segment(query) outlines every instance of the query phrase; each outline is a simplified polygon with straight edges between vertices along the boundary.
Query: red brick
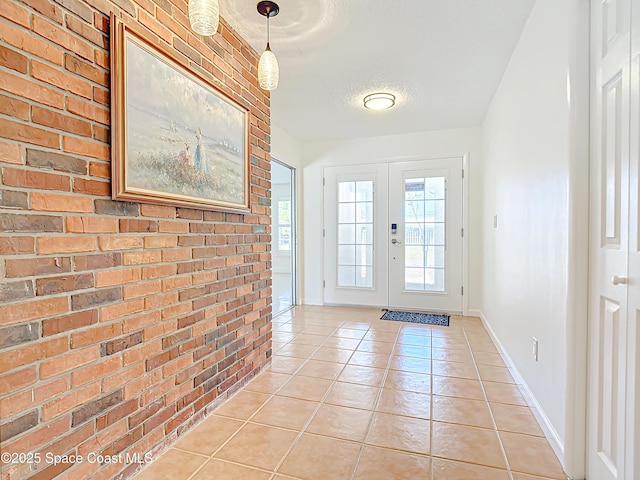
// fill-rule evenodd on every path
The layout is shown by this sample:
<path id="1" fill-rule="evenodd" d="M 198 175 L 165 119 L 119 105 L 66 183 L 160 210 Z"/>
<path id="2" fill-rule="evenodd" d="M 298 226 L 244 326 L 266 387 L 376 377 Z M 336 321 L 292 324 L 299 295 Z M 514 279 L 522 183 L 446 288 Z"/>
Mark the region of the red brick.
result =
<path id="1" fill-rule="evenodd" d="M 0 305 L 0 325 L 6 325 L 25 322 L 36 319 L 57 315 L 68 311 L 68 298 L 52 298 L 50 299 L 40 299 L 27 302 L 21 303 L 19 308 L 12 304 L 6 305 Z"/>
<path id="2" fill-rule="evenodd" d="M 159 340 L 153 340 L 155 341 L 147 342 L 134 348 L 128 349 L 123 354 L 124 362 L 124 366 L 136 363 L 142 361 L 151 356 L 158 353 L 162 350 L 162 342 Z"/>
<path id="3" fill-rule="evenodd" d="M 21 453 L 30 452 L 39 447 L 48 443 L 67 432 L 70 427 L 70 418 L 66 416 L 42 426 L 31 432 L 25 435 L 20 437 L 16 440 L 3 445 L 3 453 Z"/>
<path id="4" fill-rule="evenodd" d="M 39 84 L 23 76 L 17 75 L 8 72 L 4 72 L 0 79 L 0 89 L 16 95 L 23 98 L 44 104 L 56 108 L 63 108 L 64 104 L 64 95 L 52 89 Z"/>
<path id="5" fill-rule="evenodd" d="M 49 194 L 47 193 L 33 192 L 31 195 L 32 209 L 42 211 L 67 212 L 74 212 L 78 213 L 87 212 L 93 212 L 93 203 L 91 199 L 87 197 L 83 197 L 72 195 Z"/>
<path id="6" fill-rule="evenodd" d="M 92 85 L 87 81 L 45 64 L 34 60 L 31 63 L 31 73 L 32 77 L 41 81 L 78 95 L 88 99 L 92 99 Z"/>
<path id="7" fill-rule="evenodd" d="M 55 21 L 56 23 L 61 24 L 63 18 L 61 9 L 56 5 L 47 0 L 21 0 L 26 4 L 32 8 L 36 11 Z"/>
<path id="8" fill-rule="evenodd" d="M 107 160 L 110 158 L 110 151 L 109 146 L 89 140 L 85 140 L 73 137 L 63 136 L 62 143 L 63 151 L 70 153 L 73 153 L 89 157 Z"/>
<path id="9" fill-rule="evenodd" d="M 147 251 L 135 252 L 127 252 L 123 253 L 123 265 L 140 265 L 145 264 L 158 263 L 162 261 L 162 252 L 155 250 L 145 250 Z"/>
<path id="10" fill-rule="evenodd" d="M 142 248 L 142 244 L 143 242 L 142 237 L 128 236 L 100 236 L 98 239 L 100 249 L 104 251 L 117 250 L 126 250 Z"/>
<path id="11" fill-rule="evenodd" d="M 54 335 L 65 331 L 74 330 L 97 323 L 98 321 L 98 314 L 97 310 L 88 310 L 80 312 L 74 313 L 67 315 L 49 319 L 42 322 L 42 335 L 45 336 Z M 72 337 L 72 348 L 73 346 L 73 335 Z"/>
<path id="12" fill-rule="evenodd" d="M 72 31 L 94 44 L 102 48 L 109 49 L 108 40 L 104 34 L 90 25 L 73 16 L 66 15 L 66 26 Z"/>
<path id="13" fill-rule="evenodd" d="M 6 119 L 0 118 L 0 130 L 5 138 L 31 144 L 39 145 L 51 148 L 59 148 L 60 144 L 60 135 L 58 134 L 28 125 L 19 123 Z M 3 73 L 0 77 L 0 83 L 2 82 L 2 78 L 9 74 Z"/>
<path id="14" fill-rule="evenodd" d="M 35 15 L 33 18 L 33 32 L 38 34 L 59 45 L 89 60 L 93 60 L 93 48 L 82 39 L 71 34 L 63 28 Z"/>
<path id="15" fill-rule="evenodd" d="M 101 416 L 96 419 L 96 425 L 99 431 L 128 416 L 136 411 L 139 403 L 138 399 L 134 399 L 127 401 L 111 410 L 106 414 Z"/>
<path id="16" fill-rule="evenodd" d="M 75 331 L 71 334 L 71 348 L 73 349 L 89 345 L 96 344 L 103 341 L 118 337 L 123 333 L 121 322 L 116 322 L 105 325 L 98 325 L 87 329 Z"/>
<path id="17" fill-rule="evenodd" d="M 70 191 L 70 178 L 65 175 L 60 175 L 29 170 L 4 168 L 2 172 L 2 176 L 3 184 L 13 186 L 45 190 L 49 190 Z"/>
<path id="18" fill-rule="evenodd" d="M 145 364 L 141 363 L 140 364 L 131 366 L 115 374 L 105 378 L 102 382 L 103 387 L 103 391 L 108 392 L 128 383 L 134 379 L 143 376 L 145 372 L 144 365 Z"/>
<path id="19" fill-rule="evenodd" d="M 0 95 L 0 113 L 17 118 L 22 120 L 29 121 L 30 117 L 30 105 L 26 102 L 4 95 Z"/>
<path id="20" fill-rule="evenodd" d="M 94 280 L 93 275 L 89 273 L 84 274 L 60 276 L 54 277 L 36 279 L 36 288 L 37 296 L 44 296 L 92 288 L 94 287 Z"/>
<path id="21" fill-rule="evenodd" d="M 19 390 L 29 385 L 36 383 L 37 379 L 37 370 L 36 366 L 30 366 L 30 367 L 15 371 L 2 376 L 0 376 L 0 396 L 4 396 L 8 394 Z"/>
<path id="22" fill-rule="evenodd" d="M 134 300 L 132 301 L 124 302 L 102 307 L 100 311 L 101 321 L 107 321 L 127 316 L 144 310 L 144 304 L 143 300 Z"/>
<path id="23" fill-rule="evenodd" d="M 171 218 L 176 218 L 176 207 L 157 206 L 159 205 L 142 204 L 141 207 L 141 215 L 148 217 Z"/>
<path id="24" fill-rule="evenodd" d="M 171 45 L 173 35 L 171 31 L 162 25 L 154 18 L 143 11 L 139 11 L 138 20 L 139 18 L 140 23 L 146 27 L 150 30 L 156 35 L 167 43 Z"/>
<path id="25" fill-rule="evenodd" d="M 72 386 L 74 388 L 89 382 L 95 379 L 99 379 L 113 373 L 122 367 L 122 358 L 119 356 L 113 356 L 97 363 L 73 372 L 71 373 Z"/>
<path id="26" fill-rule="evenodd" d="M 110 132 L 109 128 L 94 124 L 93 127 L 93 138 L 98 141 L 105 143 L 110 143 Z"/>
<path id="27" fill-rule="evenodd" d="M 111 165 L 106 163 L 90 162 L 89 167 L 89 175 L 95 177 L 110 179 L 111 177 Z"/>
<path id="28" fill-rule="evenodd" d="M 117 219 L 100 217 L 87 217 L 83 216 L 79 217 L 71 216 L 66 217 L 66 231 L 70 233 L 117 233 Z"/>
<path id="29" fill-rule="evenodd" d="M 21 151 L 20 145 L 10 143 L 0 142 L 0 161 L 2 162 L 16 164 L 23 164 L 24 162 Z"/>
<path id="30" fill-rule="evenodd" d="M 173 235 L 155 235 L 155 236 L 144 237 L 144 247 L 149 249 L 152 248 L 169 248 L 177 246 L 178 242 L 178 237 Z"/>
<path id="31" fill-rule="evenodd" d="M 21 366 L 59 354 L 68 350 L 68 339 L 64 337 L 41 342 L 27 344 L 15 349 L 0 351 L 0 372 L 5 372 L 17 367 Z"/>
<path id="32" fill-rule="evenodd" d="M 142 279 L 152 279 L 171 276 L 176 274 L 177 269 L 175 265 L 168 264 L 170 265 L 153 266 L 143 267 L 142 274 Z"/>
<path id="33" fill-rule="evenodd" d="M 100 382 L 95 382 L 79 389 L 75 390 L 42 406 L 42 420 L 45 421 L 49 420 L 69 411 L 85 403 L 98 397 L 101 391 Z"/>
<path id="34" fill-rule="evenodd" d="M 153 282 L 135 283 L 135 284 L 123 286 L 123 300 L 142 297 L 147 297 L 155 294 L 161 291 L 161 285 L 160 281 L 155 281 Z"/>
<path id="35" fill-rule="evenodd" d="M 104 446 L 112 443 L 127 432 L 127 427 L 126 422 L 122 420 L 103 430 L 95 436 L 78 446 L 78 454 L 86 458 L 89 453 L 96 453 L 101 451 Z"/>
<path id="36" fill-rule="evenodd" d="M 162 379 L 161 370 L 156 370 L 146 374 L 141 377 L 128 384 L 124 388 L 124 398 L 128 400 L 129 399 L 137 396 L 144 391 L 159 383 Z"/>
<path id="37" fill-rule="evenodd" d="M 41 237 L 37 238 L 37 246 L 39 254 L 57 254 L 94 251 L 96 247 L 95 242 L 95 238 L 90 236 L 77 236 L 73 237 L 67 236 L 61 237 Z"/>
<path id="38" fill-rule="evenodd" d="M 189 233 L 189 224 L 185 222 L 175 222 L 159 220 L 158 225 L 158 231 L 161 233 Z"/>
<path id="39" fill-rule="evenodd" d="M 0 16 L 8 19 L 29 29 L 29 11 L 22 7 L 17 4 L 10 2 L 2 2 L 0 5 Z"/>
<path id="40" fill-rule="evenodd" d="M 97 360 L 100 356 L 99 347 L 95 346 L 81 350 L 73 351 L 57 357 L 54 359 L 42 362 L 39 371 L 41 380 L 67 372 Z"/>
<path id="41" fill-rule="evenodd" d="M 109 110 L 101 107 L 101 106 L 78 99 L 72 97 L 68 97 L 66 107 L 69 112 L 105 125 L 110 125 L 110 115 Z M 108 161 L 108 158 L 104 159 Z M 95 95 L 95 88 L 94 93 Z"/>
<path id="42" fill-rule="evenodd" d="M 106 182 L 92 180 L 88 180 L 79 178 L 75 178 L 73 185 L 73 192 L 97 196 L 110 196 L 111 192 L 111 187 L 110 183 Z"/>
<path id="43" fill-rule="evenodd" d="M 141 268 L 130 268 L 128 269 L 121 269 L 96 272 L 96 287 L 100 287 L 111 286 L 140 281 L 141 277 Z"/>
<path id="44" fill-rule="evenodd" d="M 94 87 L 93 90 L 93 100 L 98 103 L 103 105 L 107 105 L 107 107 L 110 103 L 110 96 L 109 91 L 98 87 Z"/>
<path id="45" fill-rule="evenodd" d="M 127 333 L 138 330 L 146 326 L 157 323 L 161 321 L 161 315 L 159 311 L 153 311 L 143 314 L 134 316 L 124 320 L 123 325 L 123 333 Z"/>
<path id="46" fill-rule="evenodd" d="M 64 63 L 65 69 L 98 84 L 106 87 L 109 86 L 109 77 L 107 72 L 69 54 L 65 54 Z M 91 99 L 91 96 L 86 97 Z"/>
<path id="47" fill-rule="evenodd" d="M 90 123 L 84 120 L 60 113 L 47 109 L 34 106 L 32 109 L 32 121 L 37 124 L 68 132 L 77 134 L 83 136 L 91 137 L 92 131 Z"/>

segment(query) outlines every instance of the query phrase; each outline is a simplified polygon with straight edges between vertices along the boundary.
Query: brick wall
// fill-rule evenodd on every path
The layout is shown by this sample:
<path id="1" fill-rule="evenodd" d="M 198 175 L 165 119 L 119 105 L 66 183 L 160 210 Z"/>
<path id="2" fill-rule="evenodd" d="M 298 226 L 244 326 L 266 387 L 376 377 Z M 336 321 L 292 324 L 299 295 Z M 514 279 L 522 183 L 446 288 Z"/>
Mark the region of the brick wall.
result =
<path id="1" fill-rule="evenodd" d="M 188 29 L 187 0 L 0 0 L 0 400 L 2 453 L 40 453 L 41 461 L 2 465 L 2 478 L 114 478 L 118 475 L 130 476 L 140 465 L 126 462 L 47 465 L 46 454 L 68 455 L 158 453 L 266 364 L 270 355 L 270 232 L 269 97 L 257 87 L 257 54 L 223 21 L 217 35 L 203 40 Z M 166 45 L 250 110 L 251 180 L 251 213 L 237 214 L 110 201 L 109 16 L 111 10 Z"/>

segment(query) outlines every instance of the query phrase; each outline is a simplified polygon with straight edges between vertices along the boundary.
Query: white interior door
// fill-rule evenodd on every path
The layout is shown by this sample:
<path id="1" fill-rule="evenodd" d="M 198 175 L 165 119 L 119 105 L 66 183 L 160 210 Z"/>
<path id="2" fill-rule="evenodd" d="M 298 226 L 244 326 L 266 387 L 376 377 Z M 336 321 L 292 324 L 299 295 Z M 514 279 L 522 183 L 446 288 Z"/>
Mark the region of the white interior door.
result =
<path id="1" fill-rule="evenodd" d="M 631 89 L 630 128 L 629 196 L 629 238 L 627 300 L 627 335 L 626 339 L 627 365 L 626 385 L 627 391 L 626 411 L 625 468 L 628 479 L 640 479 L 640 315 L 640 224 L 639 220 L 640 208 L 640 0 L 633 0 L 631 7 L 631 59 L 630 66 L 631 72 L 630 85 Z"/>
<path id="2" fill-rule="evenodd" d="M 635 480 L 640 473 L 633 464 L 638 462 L 634 430 L 638 431 L 634 411 L 637 407 L 637 381 L 636 377 L 638 336 L 637 329 L 637 278 L 628 280 L 630 259 L 637 275 L 637 185 L 630 184 L 630 164 L 637 173 L 637 158 L 630 162 L 630 151 L 638 151 L 637 145 L 630 147 L 630 110 L 632 89 L 637 97 L 638 77 L 630 75 L 631 43 L 631 4 L 629 0 L 593 0 L 592 5 L 592 43 L 591 188 L 592 192 L 590 234 L 589 350 L 587 475 L 589 479 L 608 480 Z M 638 135 L 636 131 L 633 135 L 637 144 Z"/>
<path id="3" fill-rule="evenodd" d="M 386 244 L 387 192 L 387 164 L 340 167 L 329 167 L 325 169 L 324 216 L 324 280 L 325 284 L 324 301 L 329 304 L 385 306 L 387 302 L 387 248 Z"/>
<path id="4" fill-rule="evenodd" d="M 389 307 L 422 311 L 440 311 L 454 313 L 462 313 L 462 233 L 463 221 L 462 198 L 462 158 L 396 163 L 389 165 L 389 220 L 390 225 L 389 254 Z"/>

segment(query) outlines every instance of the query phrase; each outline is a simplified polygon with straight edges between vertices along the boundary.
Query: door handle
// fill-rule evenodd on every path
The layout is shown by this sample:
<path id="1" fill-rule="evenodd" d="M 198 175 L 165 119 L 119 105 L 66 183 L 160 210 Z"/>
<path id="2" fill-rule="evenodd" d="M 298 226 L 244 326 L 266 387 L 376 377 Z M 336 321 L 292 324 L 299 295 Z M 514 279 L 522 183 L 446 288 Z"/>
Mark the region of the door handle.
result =
<path id="1" fill-rule="evenodd" d="M 401 244 L 401 242 L 394 238 L 394 239 L 391 240 L 391 243 L 394 244 Z"/>
<path id="2" fill-rule="evenodd" d="M 613 285 L 626 284 L 628 283 L 628 278 L 624 277 L 620 277 L 615 275 L 611 277 L 611 282 Z"/>

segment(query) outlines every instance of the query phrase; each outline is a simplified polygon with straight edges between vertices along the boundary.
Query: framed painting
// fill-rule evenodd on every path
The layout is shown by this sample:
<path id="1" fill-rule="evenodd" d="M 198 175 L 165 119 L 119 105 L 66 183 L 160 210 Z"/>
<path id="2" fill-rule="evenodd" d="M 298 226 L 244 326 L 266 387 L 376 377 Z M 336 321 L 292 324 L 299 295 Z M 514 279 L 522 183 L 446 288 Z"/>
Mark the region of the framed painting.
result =
<path id="1" fill-rule="evenodd" d="M 192 208 L 231 211 L 249 211 L 249 177 L 248 110 L 230 98 L 178 57 L 125 24 L 112 14 L 111 19 L 112 199 L 117 200 L 180 206 Z"/>

